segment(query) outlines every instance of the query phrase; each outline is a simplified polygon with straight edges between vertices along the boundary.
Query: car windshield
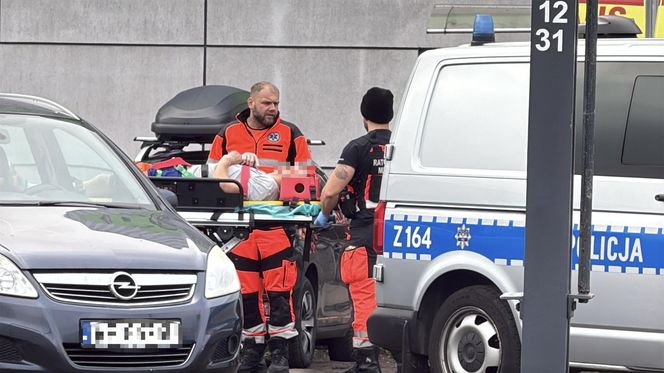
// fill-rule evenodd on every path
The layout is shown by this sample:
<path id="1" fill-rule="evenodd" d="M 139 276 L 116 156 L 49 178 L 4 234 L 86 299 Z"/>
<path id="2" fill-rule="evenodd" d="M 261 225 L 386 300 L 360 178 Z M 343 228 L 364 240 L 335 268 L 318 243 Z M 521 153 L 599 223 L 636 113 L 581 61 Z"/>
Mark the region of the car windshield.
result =
<path id="1" fill-rule="evenodd" d="M 92 130 L 80 125 L 69 121 L 37 116 L 0 114 L 0 205 L 100 205 L 110 207 L 143 208 L 154 209 L 154 204 L 136 176 L 128 168 L 117 153 L 105 140 Z"/>

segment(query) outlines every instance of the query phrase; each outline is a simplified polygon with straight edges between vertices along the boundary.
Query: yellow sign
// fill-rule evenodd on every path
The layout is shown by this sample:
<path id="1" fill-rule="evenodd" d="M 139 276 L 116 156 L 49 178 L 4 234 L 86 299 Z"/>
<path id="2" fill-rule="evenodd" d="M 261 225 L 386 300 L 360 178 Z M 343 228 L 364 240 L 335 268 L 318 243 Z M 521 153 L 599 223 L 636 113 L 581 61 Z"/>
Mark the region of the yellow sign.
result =
<path id="1" fill-rule="evenodd" d="M 645 0 L 598 0 L 599 16 L 608 15 L 616 15 L 634 19 L 642 32 L 639 36 L 641 38 L 645 36 L 646 24 L 646 11 Z M 579 0 L 579 23 L 585 23 L 586 7 L 586 0 Z M 661 28 L 664 35 L 664 24 L 661 26 L 659 21 L 657 24 L 658 30 Z M 661 10 L 658 14 L 658 21 L 663 12 Z"/>

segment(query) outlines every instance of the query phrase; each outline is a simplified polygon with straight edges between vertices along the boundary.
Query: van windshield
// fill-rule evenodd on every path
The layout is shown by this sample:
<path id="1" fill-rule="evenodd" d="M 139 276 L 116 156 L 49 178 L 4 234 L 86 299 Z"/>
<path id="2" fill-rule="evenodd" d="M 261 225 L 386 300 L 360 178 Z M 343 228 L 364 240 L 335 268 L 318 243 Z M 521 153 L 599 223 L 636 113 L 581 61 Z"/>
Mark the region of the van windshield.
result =
<path id="1" fill-rule="evenodd" d="M 94 131 L 79 124 L 68 121 L 36 116 L 0 114 L 0 205 L 21 205 L 38 204 L 42 205 L 65 204 L 83 204 L 154 209 L 154 205 L 140 182 L 112 147 Z"/>

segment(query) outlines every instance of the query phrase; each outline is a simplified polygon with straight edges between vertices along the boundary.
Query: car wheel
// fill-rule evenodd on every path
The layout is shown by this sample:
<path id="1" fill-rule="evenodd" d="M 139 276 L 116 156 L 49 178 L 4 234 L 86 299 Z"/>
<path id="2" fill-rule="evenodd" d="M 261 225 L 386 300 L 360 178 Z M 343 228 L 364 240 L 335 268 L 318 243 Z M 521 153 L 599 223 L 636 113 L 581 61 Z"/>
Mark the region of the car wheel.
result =
<path id="1" fill-rule="evenodd" d="M 335 361 L 354 361 L 352 355 L 352 338 L 353 332 L 350 328 L 344 336 L 336 338 L 332 338 L 327 340 L 328 351 L 330 360 Z"/>
<path id="2" fill-rule="evenodd" d="M 520 372 L 520 357 L 521 345 L 515 322 L 507 302 L 500 300 L 498 291 L 490 286 L 479 285 L 464 288 L 454 293 L 441 305 L 434 319 L 429 344 L 429 359 L 432 372 L 450 373 L 491 372 Z"/>
<path id="3" fill-rule="evenodd" d="M 294 299 L 296 320 L 295 325 L 299 335 L 291 340 L 289 346 L 289 364 L 291 368 L 308 368 L 312 361 L 316 345 L 316 328 L 317 326 L 316 313 L 317 304 L 314 289 L 309 279 L 305 277 L 301 287 L 297 293 L 296 299 Z"/>

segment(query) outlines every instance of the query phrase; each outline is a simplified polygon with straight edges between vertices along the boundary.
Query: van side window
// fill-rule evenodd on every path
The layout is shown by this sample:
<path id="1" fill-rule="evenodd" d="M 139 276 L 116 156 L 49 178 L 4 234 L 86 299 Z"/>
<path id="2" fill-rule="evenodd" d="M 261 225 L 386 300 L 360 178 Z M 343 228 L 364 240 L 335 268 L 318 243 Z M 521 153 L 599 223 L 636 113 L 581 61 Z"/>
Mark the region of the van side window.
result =
<path id="1" fill-rule="evenodd" d="M 627 122 L 623 152 L 622 163 L 626 165 L 657 166 L 664 166 L 664 76 L 638 76 L 635 81 Z"/>
<path id="2" fill-rule="evenodd" d="M 448 65 L 441 69 L 433 90 L 423 129 L 419 156 L 422 166 L 436 168 L 471 169 L 507 171 L 526 171 L 529 88 L 529 69 L 526 63 L 487 64 Z"/>

